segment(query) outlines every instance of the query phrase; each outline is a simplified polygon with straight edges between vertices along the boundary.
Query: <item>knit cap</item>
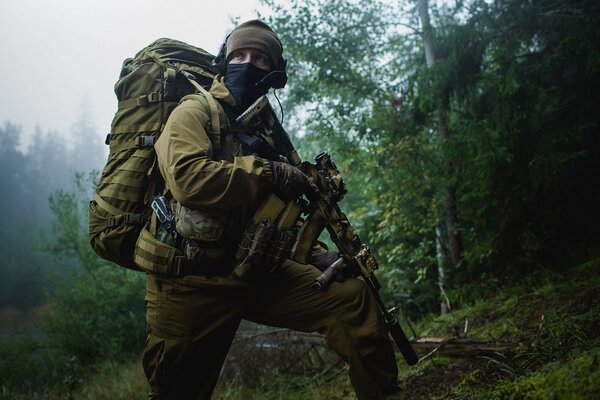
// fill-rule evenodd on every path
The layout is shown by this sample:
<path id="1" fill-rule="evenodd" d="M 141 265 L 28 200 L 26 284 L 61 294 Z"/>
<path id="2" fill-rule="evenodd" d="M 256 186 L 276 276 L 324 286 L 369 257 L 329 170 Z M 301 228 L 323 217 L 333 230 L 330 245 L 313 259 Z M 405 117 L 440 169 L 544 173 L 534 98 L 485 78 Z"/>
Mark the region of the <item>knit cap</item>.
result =
<path id="1" fill-rule="evenodd" d="M 238 49 L 250 48 L 262 51 L 268 56 L 271 66 L 276 66 L 282 55 L 282 45 L 280 40 L 270 27 L 265 23 L 259 20 L 252 20 L 243 23 L 236 27 L 227 38 L 226 45 L 227 52 L 226 59 L 228 60 L 231 54 Z"/>

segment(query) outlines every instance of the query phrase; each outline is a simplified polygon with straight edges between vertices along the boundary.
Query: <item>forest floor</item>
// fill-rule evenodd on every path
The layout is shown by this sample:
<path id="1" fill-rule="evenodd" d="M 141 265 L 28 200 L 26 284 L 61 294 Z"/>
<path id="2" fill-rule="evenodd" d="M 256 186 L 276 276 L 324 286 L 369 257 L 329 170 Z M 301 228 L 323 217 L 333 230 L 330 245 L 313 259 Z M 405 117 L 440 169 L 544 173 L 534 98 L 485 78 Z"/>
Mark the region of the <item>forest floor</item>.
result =
<path id="1" fill-rule="evenodd" d="M 439 353 L 411 368 L 404 368 L 402 374 L 408 399 L 600 399 L 600 261 L 596 260 L 579 266 L 564 274 L 545 272 L 525 277 L 517 286 L 499 288 L 489 287 L 489 295 L 472 304 L 441 317 L 431 317 L 419 323 L 417 331 L 423 336 L 453 337 L 469 320 L 468 337 L 491 340 L 511 345 L 505 350 L 477 357 L 446 357 L 442 348 Z"/>
<path id="2" fill-rule="evenodd" d="M 431 316 L 421 321 L 414 327 L 421 337 L 454 338 L 459 337 L 485 341 L 491 346 L 499 346 L 498 350 L 478 355 L 456 356 L 470 352 L 468 345 L 458 349 L 449 342 L 413 367 L 408 367 L 399 355 L 400 378 L 406 398 L 411 400 L 460 399 L 600 399 L 600 259 L 569 269 L 563 274 L 545 270 L 529 275 L 512 285 L 502 286 L 494 280 L 478 284 L 476 291 L 483 294 L 475 301 L 443 316 Z M 341 374 L 334 379 L 308 380 L 295 380 L 279 375 L 265 379 L 255 388 L 221 381 L 214 398 L 219 399 L 355 399 L 348 380 Z M 424 356 L 427 352 L 420 351 L 419 355 Z"/>
<path id="3" fill-rule="evenodd" d="M 414 326 L 420 337 L 453 338 L 457 337 L 491 341 L 503 345 L 504 349 L 482 355 L 461 356 L 451 355 L 457 351 L 450 344 L 443 346 L 414 367 L 408 367 L 399 355 L 400 377 L 406 399 L 416 400 L 455 399 L 600 399 L 600 259 L 570 269 L 564 274 L 546 271 L 527 276 L 517 283 L 508 287 L 489 282 L 487 287 L 478 286 L 476 290 L 486 294 L 475 301 L 443 316 L 429 316 Z M 256 371 L 249 379 L 225 367 L 213 398 L 227 400 L 240 399 L 274 400 L 327 399 L 334 400 L 355 398 L 342 364 L 330 364 L 325 375 L 291 373 L 265 365 L 261 367 L 263 360 L 246 357 L 256 361 Z M 147 387 L 139 359 L 123 364 L 105 363 L 96 366 L 77 379 L 66 398 L 64 391 L 46 390 L 39 394 L 10 398 L 131 399 L 147 399 Z M 300 357 L 292 357 L 290 365 L 300 365 Z M 277 358 L 274 365 L 282 365 L 287 361 Z M 270 340 L 267 346 L 262 346 L 268 349 L 274 344 Z M 229 357 L 236 354 L 234 346 Z M 3 395 L 0 390 L 0 399 L 9 398 Z M 427 352 L 419 351 L 421 357 Z"/>

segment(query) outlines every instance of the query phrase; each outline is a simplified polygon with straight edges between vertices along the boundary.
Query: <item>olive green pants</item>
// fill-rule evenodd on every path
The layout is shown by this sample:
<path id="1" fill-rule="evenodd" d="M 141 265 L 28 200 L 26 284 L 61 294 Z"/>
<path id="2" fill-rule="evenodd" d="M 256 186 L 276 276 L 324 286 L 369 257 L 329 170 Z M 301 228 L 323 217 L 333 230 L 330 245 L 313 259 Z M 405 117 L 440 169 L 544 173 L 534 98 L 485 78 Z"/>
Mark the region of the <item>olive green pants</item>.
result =
<path id="1" fill-rule="evenodd" d="M 187 276 L 183 278 L 168 278 L 149 274 L 147 281 L 147 319 L 149 331 L 142 364 L 151 388 L 149 399 L 210 399 L 222 366 L 241 319 L 245 319 L 266 325 L 287 328 L 304 332 L 319 332 L 325 335 L 327 344 L 349 364 L 350 379 L 359 399 L 379 399 L 396 391 L 397 367 L 392 346 L 372 295 L 362 280 L 352 278 L 340 283 L 335 283 L 324 292 L 313 292 L 309 286 L 320 273 L 313 265 L 304 265 L 288 260 L 280 268 L 254 283 L 245 282 L 233 276 Z"/>

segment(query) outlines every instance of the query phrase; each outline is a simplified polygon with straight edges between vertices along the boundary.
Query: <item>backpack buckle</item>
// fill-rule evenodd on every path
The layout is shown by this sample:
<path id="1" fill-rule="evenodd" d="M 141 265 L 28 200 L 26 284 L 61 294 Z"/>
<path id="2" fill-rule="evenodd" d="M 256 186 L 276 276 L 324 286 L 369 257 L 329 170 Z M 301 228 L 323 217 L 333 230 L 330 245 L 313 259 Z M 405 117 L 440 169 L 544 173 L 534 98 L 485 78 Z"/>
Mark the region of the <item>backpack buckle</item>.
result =
<path id="1" fill-rule="evenodd" d="M 143 135 L 136 138 L 136 146 L 139 147 L 150 147 L 155 145 L 156 139 L 154 136 L 150 135 Z"/>
<path id="2" fill-rule="evenodd" d="M 180 71 L 180 72 L 185 78 L 194 80 L 194 81 L 198 80 L 196 78 L 196 76 L 189 72 L 185 71 Z"/>
<path id="3" fill-rule="evenodd" d="M 185 257 L 181 256 L 176 256 L 173 260 L 171 273 L 175 276 L 178 277 L 182 277 L 186 275 L 186 263 L 187 259 Z"/>
<path id="4" fill-rule="evenodd" d="M 108 227 L 111 228 L 118 226 L 120 223 L 117 217 L 120 217 L 118 216 L 112 216 L 108 217 L 106 222 Z"/>
<path id="5" fill-rule="evenodd" d="M 122 224 L 140 224 L 144 222 L 143 214 L 131 213 L 125 213 L 127 214 L 123 214 L 123 220 Z"/>
<path id="6" fill-rule="evenodd" d="M 148 103 L 154 103 L 159 101 L 159 93 L 157 92 L 152 92 L 147 95 L 147 99 Z"/>

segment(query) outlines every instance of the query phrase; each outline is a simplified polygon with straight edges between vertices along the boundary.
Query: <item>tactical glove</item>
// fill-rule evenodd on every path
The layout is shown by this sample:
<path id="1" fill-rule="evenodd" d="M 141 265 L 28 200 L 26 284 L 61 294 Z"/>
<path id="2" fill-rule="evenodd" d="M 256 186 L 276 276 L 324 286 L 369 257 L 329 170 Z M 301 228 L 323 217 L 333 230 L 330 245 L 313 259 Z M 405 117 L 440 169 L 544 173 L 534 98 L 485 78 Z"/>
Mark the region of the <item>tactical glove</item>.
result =
<path id="1" fill-rule="evenodd" d="M 271 161 L 270 162 L 273 178 L 273 192 L 280 197 L 284 201 L 296 199 L 303 195 L 309 186 L 309 180 L 307 176 L 297 168 L 283 162 Z"/>
<path id="2" fill-rule="evenodd" d="M 309 262 L 320 270 L 323 271 L 332 264 L 340 257 L 338 253 L 333 251 L 328 251 L 323 253 L 315 255 L 309 258 Z"/>
<path id="3" fill-rule="evenodd" d="M 309 262 L 323 272 L 341 257 L 338 252 L 328 251 L 323 253 L 315 255 L 309 258 Z M 352 275 L 346 265 L 344 260 L 344 264 L 335 277 L 335 281 L 339 282 L 343 282 L 346 278 Z"/>

